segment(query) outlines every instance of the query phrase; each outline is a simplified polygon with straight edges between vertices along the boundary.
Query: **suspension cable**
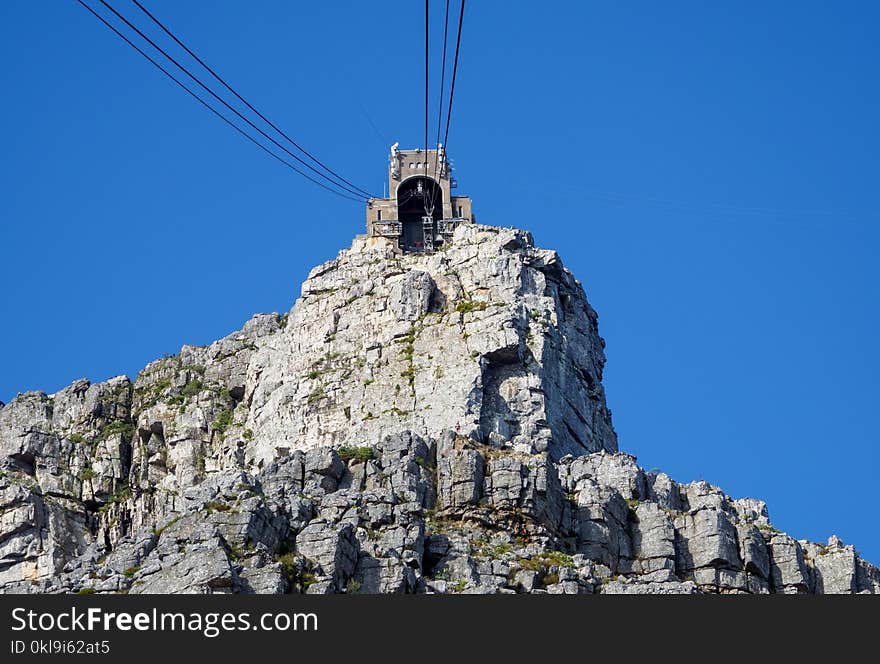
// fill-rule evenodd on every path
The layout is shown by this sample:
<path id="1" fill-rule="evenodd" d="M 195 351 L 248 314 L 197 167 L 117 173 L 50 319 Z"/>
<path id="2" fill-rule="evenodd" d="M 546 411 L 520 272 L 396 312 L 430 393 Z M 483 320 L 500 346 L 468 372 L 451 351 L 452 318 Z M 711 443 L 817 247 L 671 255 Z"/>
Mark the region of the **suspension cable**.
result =
<path id="1" fill-rule="evenodd" d="M 455 85 L 459 56 L 460 45 L 463 21 L 465 5 L 465 0 L 461 0 L 460 13 L 457 36 L 452 78 L 451 85 L 449 103 L 447 109 L 447 119 L 444 137 L 444 146 L 448 155 L 448 137 L 451 118 L 452 109 Z"/>
<path id="2" fill-rule="evenodd" d="M 317 170 L 312 166 L 278 142 L 218 95 L 139 29 L 104 0 L 98 0 L 107 8 L 146 41 L 162 54 L 202 88 L 259 133 L 295 160 L 332 184 L 356 196 L 362 196 L 360 192 L 347 186 L 341 185 L 333 181 L 326 175 Z"/>
<path id="3" fill-rule="evenodd" d="M 81 5 L 124 41 L 208 110 L 252 143 L 281 163 L 320 187 L 340 197 L 356 202 L 361 203 L 362 199 L 350 196 L 331 188 L 300 170 L 295 166 L 273 152 L 223 115 L 188 87 L 112 25 L 91 7 L 81 0 L 76 1 Z"/>
<path id="4" fill-rule="evenodd" d="M 355 185 L 327 166 L 300 145 L 258 110 L 233 88 L 213 69 L 184 43 L 167 27 L 137 0 L 131 0 L 137 7 L 203 67 L 230 92 L 279 134 L 331 175 L 343 183 L 348 185 L 367 197 L 372 196 L 369 192 Z"/>
<path id="5" fill-rule="evenodd" d="M 439 164 L 440 133 L 442 120 L 443 109 L 446 59 L 447 51 L 447 43 L 449 11 L 449 0 L 446 0 L 445 7 L 445 12 L 442 61 L 440 83 L 439 104 L 436 136 L 438 145 L 435 155 L 434 172 L 434 178 L 437 179 L 438 165 L 442 168 L 442 164 Z M 442 170 L 440 175 L 442 178 Z"/>
<path id="6" fill-rule="evenodd" d="M 429 213 L 429 204 L 427 196 L 428 190 L 427 173 L 428 175 L 428 135 L 429 113 L 429 0 L 425 0 L 425 82 L 424 105 L 424 140 L 425 152 L 424 159 L 425 185 L 423 203 L 426 216 L 434 214 L 432 209 Z"/>

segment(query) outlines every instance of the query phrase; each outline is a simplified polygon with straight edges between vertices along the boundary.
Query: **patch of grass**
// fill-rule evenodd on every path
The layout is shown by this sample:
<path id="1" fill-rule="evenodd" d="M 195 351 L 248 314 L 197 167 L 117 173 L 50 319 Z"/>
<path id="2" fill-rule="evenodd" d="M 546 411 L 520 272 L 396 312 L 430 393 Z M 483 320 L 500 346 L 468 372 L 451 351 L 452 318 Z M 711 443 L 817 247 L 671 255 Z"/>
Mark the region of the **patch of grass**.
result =
<path id="1" fill-rule="evenodd" d="M 283 329 L 284 328 L 286 327 L 289 321 L 289 313 L 285 313 L 285 314 L 279 316 L 278 321 L 279 328 Z"/>
<path id="2" fill-rule="evenodd" d="M 758 525 L 759 530 L 766 531 L 772 533 L 781 533 L 782 531 L 771 525 L 766 523 L 762 523 Z"/>
<path id="3" fill-rule="evenodd" d="M 559 567 L 574 568 L 574 562 L 570 555 L 557 551 L 545 552 L 535 555 L 528 559 L 522 558 L 518 561 L 523 568 L 530 571 L 542 571 L 549 567 L 554 565 Z"/>
<path id="4" fill-rule="evenodd" d="M 326 393 L 322 384 L 312 391 L 307 398 L 307 404 L 312 405 L 319 402 L 326 397 Z"/>
<path id="5" fill-rule="evenodd" d="M 473 551 L 473 555 L 478 558 L 496 560 L 502 558 L 504 555 L 512 552 L 510 544 L 506 543 L 493 544 L 483 541 L 475 541 L 471 543 Z"/>
<path id="6" fill-rule="evenodd" d="M 313 573 L 309 572 L 304 572 L 301 579 L 303 591 L 305 591 L 312 585 L 317 582 L 317 579 Z"/>
<path id="7" fill-rule="evenodd" d="M 207 512 L 209 514 L 216 512 L 227 512 L 232 509 L 230 505 L 222 501 L 212 500 L 205 503 L 204 508 Z"/>
<path id="8" fill-rule="evenodd" d="M 106 441 L 111 435 L 122 434 L 124 439 L 129 440 L 132 438 L 135 432 L 135 426 L 133 423 L 120 420 L 116 420 L 106 425 L 101 431 L 99 440 Z"/>
<path id="9" fill-rule="evenodd" d="M 486 302 L 467 299 L 456 304 L 455 311 L 462 314 L 485 310 L 489 306 Z"/>
<path id="10" fill-rule="evenodd" d="M 248 428 L 249 429 L 245 429 L 242 435 L 245 440 L 252 440 L 254 437 L 254 433 L 252 429 Z"/>
<path id="11" fill-rule="evenodd" d="M 297 571 L 295 562 L 296 558 L 295 554 L 289 552 L 281 555 L 276 559 L 280 563 L 283 573 L 290 579 L 294 578 Z"/>
<path id="12" fill-rule="evenodd" d="M 74 444 L 82 444 L 85 442 L 85 438 L 82 434 L 74 433 L 67 437 L 69 441 Z"/>
<path id="13" fill-rule="evenodd" d="M 86 587 L 79 590 L 76 594 L 80 595 L 84 595 L 95 594 L 96 592 L 94 588 L 90 587 Z"/>
<path id="14" fill-rule="evenodd" d="M 545 574 L 541 579 L 541 585 L 547 586 L 555 584 L 559 582 L 559 574 Z"/>
<path id="15" fill-rule="evenodd" d="M 89 481 L 94 479 L 98 477 L 98 473 L 94 469 L 90 467 L 86 467 L 81 470 L 79 474 L 79 478 L 83 481 Z"/>
<path id="16" fill-rule="evenodd" d="M 356 594 L 360 591 L 362 587 L 362 583 L 354 579 L 350 579 L 346 585 L 346 592 L 349 594 Z"/>
<path id="17" fill-rule="evenodd" d="M 130 567 L 124 570 L 123 575 L 127 578 L 131 579 L 141 568 L 139 565 L 134 567 Z"/>
<path id="18" fill-rule="evenodd" d="M 161 528 L 153 528 L 153 534 L 159 537 L 169 528 L 178 522 L 183 517 L 179 516 L 176 516 L 169 521 L 166 525 Z"/>
<path id="19" fill-rule="evenodd" d="M 575 567 L 572 556 L 559 551 L 552 551 L 541 554 L 544 560 L 550 564 L 559 566 L 560 567 L 571 568 Z"/>
<path id="20" fill-rule="evenodd" d="M 338 453 L 341 459 L 346 463 L 350 461 L 361 462 L 365 462 L 375 458 L 375 451 L 372 447 L 366 446 L 343 446 L 338 449 Z"/>

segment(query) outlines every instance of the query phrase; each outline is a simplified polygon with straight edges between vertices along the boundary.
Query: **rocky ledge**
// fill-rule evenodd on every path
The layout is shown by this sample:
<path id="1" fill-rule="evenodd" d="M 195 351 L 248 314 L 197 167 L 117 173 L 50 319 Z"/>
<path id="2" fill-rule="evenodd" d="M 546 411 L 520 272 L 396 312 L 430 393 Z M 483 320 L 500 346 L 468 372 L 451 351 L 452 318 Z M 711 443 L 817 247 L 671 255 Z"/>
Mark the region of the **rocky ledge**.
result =
<path id="1" fill-rule="evenodd" d="M 431 256 L 402 256 L 357 238 L 351 248 L 311 272 L 291 313 L 254 316 L 241 330 L 207 347 L 184 346 L 179 354 L 150 363 L 133 382 L 122 376 L 95 385 L 83 379 L 55 394 L 27 393 L 0 407 L 0 592 L 156 593 L 160 592 L 355 593 L 880 593 L 880 572 L 833 536 L 825 546 L 796 540 L 771 526 L 764 502 L 732 499 L 704 481 L 680 486 L 662 473 L 644 472 L 630 455 L 619 453 L 601 380 L 605 360 L 595 314 L 581 287 L 553 252 L 535 248 L 528 232 L 467 224 L 458 229 L 452 246 Z"/>

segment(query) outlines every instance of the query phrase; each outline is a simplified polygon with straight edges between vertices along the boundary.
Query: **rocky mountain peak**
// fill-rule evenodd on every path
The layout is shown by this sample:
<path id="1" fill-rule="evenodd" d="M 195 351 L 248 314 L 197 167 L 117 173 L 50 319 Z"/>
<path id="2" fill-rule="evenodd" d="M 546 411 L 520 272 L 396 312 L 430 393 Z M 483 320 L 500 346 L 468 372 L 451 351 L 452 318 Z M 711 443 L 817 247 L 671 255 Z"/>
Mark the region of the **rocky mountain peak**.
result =
<path id="1" fill-rule="evenodd" d="M 379 442 L 384 436 L 406 430 L 431 438 L 448 429 L 468 438 L 527 453 L 550 451 L 555 457 L 605 449 L 613 452 L 617 446 L 602 386 L 603 344 L 597 329 L 597 317 L 580 286 L 553 252 L 534 248 L 530 234 L 517 230 L 462 224 L 449 249 L 430 255 L 399 254 L 384 247 L 370 248 L 362 237 L 335 259 L 313 269 L 282 330 L 257 342 L 241 387 L 250 406 L 246 425 L 259 436 L 247 452 L 267 461 L 281 449 L 309 449 L 316 446 Z M 193 362 L 210 362 L 210 356 L 191 352 Z"/>
<path id="2" fill-rule="evenodd" d="M 206 347 L 188 346 L 145 367 L 133 383 L 124 376 L 95 384 L 83 379 L 54 394 L 24 393 L 0 409 L 0 590 L 7 592 L 739 592 L 880 592 L 880 573 L 835 537 L 826 546 L 797 541 L 773 528 L 762 501 L 732 499 L 704 481 L 681 486 L 662 473 L 645 473 L 631 456 L 619 452 L 603 388 L 604 344 L 582 286 L 562 264 L 556 252 L 536 248 L 529 232 L 463 223 L 446 249 L 429 255 L 402 254 L 359 237 L 336 258 L 312 269 L 290 313 L 256 315 L 240 330 Z"/>

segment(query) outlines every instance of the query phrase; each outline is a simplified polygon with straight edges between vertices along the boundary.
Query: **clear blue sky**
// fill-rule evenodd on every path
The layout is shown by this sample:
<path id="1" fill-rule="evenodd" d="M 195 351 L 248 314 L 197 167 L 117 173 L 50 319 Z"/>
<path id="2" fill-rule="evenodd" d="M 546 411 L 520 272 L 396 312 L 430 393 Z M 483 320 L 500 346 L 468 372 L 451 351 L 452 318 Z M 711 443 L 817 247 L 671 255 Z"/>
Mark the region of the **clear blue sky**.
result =
<path id="1" fill-rule="evenodd" d="M 463 191 L 473 196 L 480 222 L 529 228 L 542 246 L 558 248 L 598 309 L 608 357 L 606 387 L 622 449 L 682 481 L 704 478 L 732 494 L 766 499 L 775 525 L 800 538 L 823 540 L 834 532 L 880 564 L 877 491 L 880 348 L 877 343 L 880 230 L 877 206 L 880 99 L 877 3 L 470 2 L 468 6 L 449 150 Z M 205 344 L 237 328 L 254 312 L 289 310 L 310 267 L 335 255 L 364 227 L 362 206 L 334 198 L 270 160 L 195 103 L 72 1 L 5 0 L 0 6 L 3 149 L 0 153 L 0 400 L 32 388 L 53 392 L 79 377 L 101 380 L 122 373 L 134 376 L 145 363 L 186 343 Z M 409 146 L 422 143 L 422 4 L 417 2 L 144 1 L 295 139 L 356 182 L 381 193 L 389 141 Z M 135 16 L 127 0 L 113 2 Z"/>

